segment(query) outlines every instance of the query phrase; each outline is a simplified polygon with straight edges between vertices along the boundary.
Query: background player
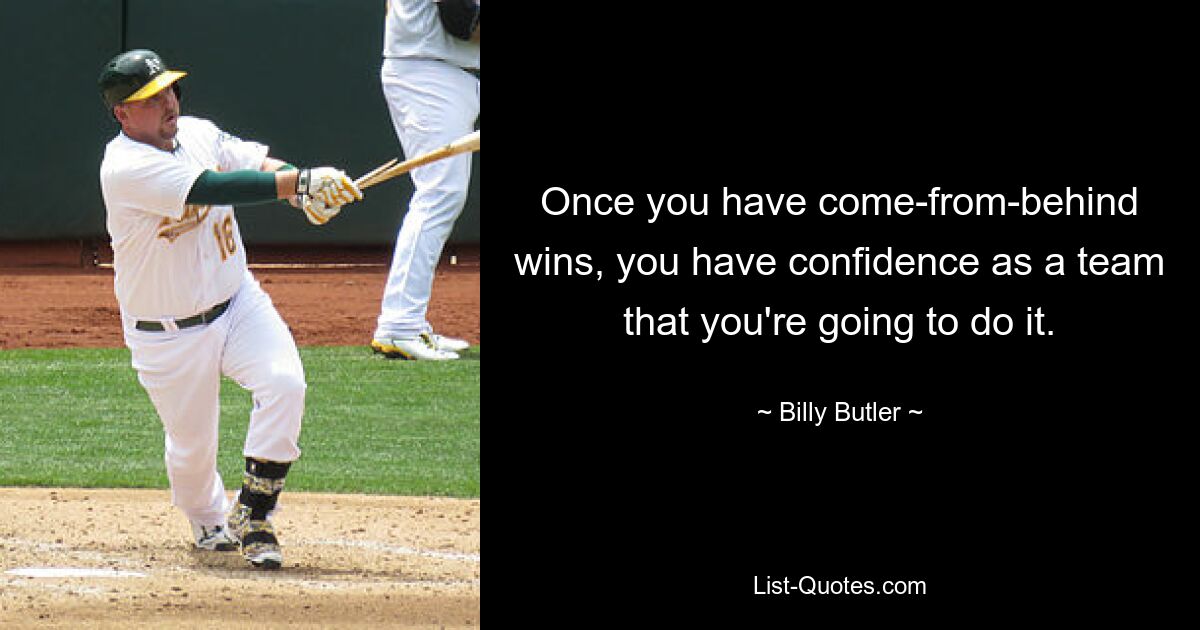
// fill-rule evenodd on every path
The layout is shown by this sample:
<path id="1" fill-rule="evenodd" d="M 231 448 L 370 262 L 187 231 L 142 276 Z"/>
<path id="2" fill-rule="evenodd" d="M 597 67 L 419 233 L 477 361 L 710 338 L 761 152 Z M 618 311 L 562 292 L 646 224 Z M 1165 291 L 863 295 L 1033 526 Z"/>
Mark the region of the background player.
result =
<path id="1" fill-rule="evenodd" d="M 388 0 L 381 81 L 393 123 L 405 155 L 413 157 L 445 145 L 472 131 L 479 113 L 480 87 L 479 1 L 475 0 Z M 398 235 L 371 348 L 391 358 L 438 360 L 454 359 L 469 346 L 466 341 L 435 334 L 426 316 L 437 261 L 466 200 L 471 168 L 471 154 L 464 154 L 426 165 L 410 172 L 415 188 Z"/>
<path id="2" fill-rule="evenodd" d="M 301 455 L 298 443 L 306 386 L 299 354 L 289 330 L 250 272 L 232 205 L 289 199 L 315 224 L 322 224 L 337 214 L 341 205 L 362 197 L 345 173 L 329 167 L 300 170 L 268 156 L 268 147 L 231 136 L 207 120 L 180 116 L 178 81 L 187 73 L 169 70 L 159 56 L 150 50 L 134 50 L 117 55 L 104 67 L 98 82 L 103 100 L 122 130 L 108 145 L 99 171 L 114 254 L 115 291 L 120 307 L 125 340 L 132 353 L 132 364 L 164 424 L 165 460 L 173 501 L 191 521 L 196 545 L 201 549 L 234 550 L 239 546 L 254 566 L 278 569 L 283 559 L 269 515 L 275 507 L 290 465 Z M 229 507 L 217 467 L 220 377 L 225 374 L 253 393 L 253 409 L 244 448 L 246 469 L 238 499 Z"/>

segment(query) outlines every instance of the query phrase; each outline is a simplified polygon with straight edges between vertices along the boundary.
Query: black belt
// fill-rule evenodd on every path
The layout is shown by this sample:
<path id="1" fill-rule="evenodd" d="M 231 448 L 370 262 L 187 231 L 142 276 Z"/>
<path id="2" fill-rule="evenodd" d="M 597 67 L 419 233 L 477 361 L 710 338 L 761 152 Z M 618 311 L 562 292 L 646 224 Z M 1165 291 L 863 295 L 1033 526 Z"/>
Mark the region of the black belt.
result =
<path id="1" fill-rule="evenodd" d="M 175 320 L 175 324 L 178 329 L 184 329 L 212 322 L 219 318 L 226 310 L 229 305 L 231 300 L 227 300 L 206 311 L 193 316 L 181 319 Z M 160 332 L 167 330 L 163 324 L 157 321 L 146 321 L 138 320 L 135 325 L 136 330 Z"/>

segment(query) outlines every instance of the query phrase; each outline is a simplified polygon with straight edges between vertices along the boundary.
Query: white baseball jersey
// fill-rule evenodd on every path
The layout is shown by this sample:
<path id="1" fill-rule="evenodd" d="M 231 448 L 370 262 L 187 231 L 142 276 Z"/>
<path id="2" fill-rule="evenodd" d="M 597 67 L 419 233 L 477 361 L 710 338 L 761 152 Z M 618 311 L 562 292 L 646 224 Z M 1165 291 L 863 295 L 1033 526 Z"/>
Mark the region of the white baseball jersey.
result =
<path id="1" fill-rule="evenodd" d="M 231 205 L 189 205 L 185 200 L 193 185 L 203 171 L 260 170 L 269 147 L 230 136 L 205 119 L 183 116 L 179 118 L 176 150 L 170 152 L 130 139 L 122 133 L 108 143 L 101 167 L 101 187 L 107 210 L 107 227 L 114 249 L 115 293 L 125 319 L 153 320 L 190 317 L 230 298 L 242 283 L 247 270 L 245 252 Z"/>
<path id="2" fill-rule="evenodd" d="M 252 392 L 254 402 L 243 453 L 247 457 L 287 463 L 300 457 L 299 440 L 306 388 L 302 363 L 290 332 L 270 300 L 248 271 L 244 248 L 231 205 L 187 205 L 186 196 L 203 171 L 260 170 L 268 152 L 267 146 L 234 138 L 206 120 L 180 116 L 175 151 L 165 151 L 120 134 L 108 144 L 101 168 L 102 189 L 108 213 L 107 225 L 114 249 L 115 290 L 122 312 L 126 343 L 131 351 L 132 363 L 164 426 L 166 468 L 174 502 L 193 523 L 206 526 L 224 524 L 228 503 L 217 465 L 220 380 L 222 373 Z M 230 299 L 228 308 L 215 322 L 179 329 L 173 320 L 194 316 Z M 163 330 L 138 330 L 134 320 L 160 320 Z"/>
<path id="3" fill-rule="evenodd" d="M 442 25 L 435 2 L 431 0 L 389 0 L 385 25 L 384 58 L 418 58 L 442 60 L 463 68 L 480 69 L 480 46 L 478 42 L 470 42 L 458 39 L 448 34 Z"/>

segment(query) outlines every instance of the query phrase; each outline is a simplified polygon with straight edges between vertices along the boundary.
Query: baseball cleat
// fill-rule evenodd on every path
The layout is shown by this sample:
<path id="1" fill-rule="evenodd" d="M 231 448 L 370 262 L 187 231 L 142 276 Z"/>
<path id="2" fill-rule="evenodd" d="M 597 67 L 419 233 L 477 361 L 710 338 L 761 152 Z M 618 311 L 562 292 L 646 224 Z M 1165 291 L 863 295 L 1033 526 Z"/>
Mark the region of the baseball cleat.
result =
<path id="1" fill-rule="evenodd" d="M 196 548 L 209 551 L 234 551 L 238 549 L 240 544 L 238 540 L 231 535 L 223 525 L 204 526 L 192 522 L 192 530 L 194 535 Z"/>
<path id="2" fill-rule="evenodd" d="M 250 564 L 257 568 L 272 570 L 281 568 L 283 562 L 281 549 L 272 523 L 268 520 L 250 520 L 251 508 L 240 503 L 235 503 L 229 517 L 229 529 L 239 538 L 243 555 Z"/>
<path id="3" fill-rule="evenodd" d="M 465 340 L 441 335 L 434 333 L 430 334 L 435 345 L 439 350 L 457 353 L 462 352 L 468 349 L 471 345 Z"/>
<path id="4" fill-rule="evenodd" d="M 264 569 L 280 569 L 283 563 L 281 550 L 271 522 L 267 520 L 253 520 L 247 522 L 247 530 L 243 539 L 242 550 L 244 556 L 253 566 Z"/>
<path id="5" fill-rule="evenodd" d="M 388 358 L 398 358 L 412 360 L 449 360 L 458 359 L 459 355 L 455 352 L 440 349 L 432 336 L 426 333 L 421 333 L 417 336 L 401 338 L 374 339 L 370 345 L 374 352 L 381 354 Z"/>

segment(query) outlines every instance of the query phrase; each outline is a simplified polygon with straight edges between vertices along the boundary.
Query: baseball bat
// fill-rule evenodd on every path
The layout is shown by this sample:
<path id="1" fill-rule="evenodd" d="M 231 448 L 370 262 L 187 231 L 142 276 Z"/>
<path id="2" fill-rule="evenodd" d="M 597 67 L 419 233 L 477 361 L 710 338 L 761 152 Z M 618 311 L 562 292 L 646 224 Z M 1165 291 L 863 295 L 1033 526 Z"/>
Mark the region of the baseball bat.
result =
<path id="1" fill-rule="evenodd" d="M 462 153 L 480 151 L 480 131 L 474 131 L 440 148 L 391 166 L 387 163 L 367 173 L 354 182 L 359 189 L 364 189 L 391 179 L 418 167 Z"/>
<path id="2" fill-rule="evenodd" d="M 364 183 L 371 180 L 376 175 L 399 162 L 400 161 L 394 158 L 379 166 L 360 177 L 356 182 L 358 186 L 360 181 Z"/>

